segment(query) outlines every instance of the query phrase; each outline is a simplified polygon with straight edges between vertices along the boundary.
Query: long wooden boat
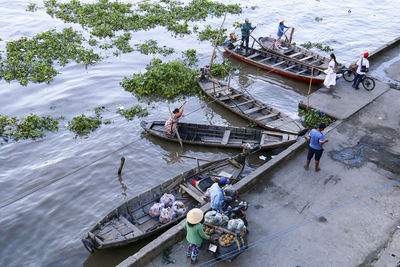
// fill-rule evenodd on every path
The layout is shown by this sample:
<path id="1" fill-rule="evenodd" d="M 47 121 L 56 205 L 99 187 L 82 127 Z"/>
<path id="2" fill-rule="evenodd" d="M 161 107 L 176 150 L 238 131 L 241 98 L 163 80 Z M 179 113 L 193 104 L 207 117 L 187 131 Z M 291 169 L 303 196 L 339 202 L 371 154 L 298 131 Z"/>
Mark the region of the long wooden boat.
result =
<path id="1" fill-rule="evenodd" d="M 292 144 L 296 141 L 298 135 L 296 135 L 273 131 L 260 130 L 251 128 L 235 127 L 219 126 L 179 122 L 178 129 L 180 137 L 183 143 L 197 145 L 231 148 L 243 148 L 244 144 L 248 143 L 252 146 L 256 146 L 259 145 L 263 149 L 269 149 Z M 142 121 L 141 125 L 144 130 L 151 135 L 156 136 L 169 141 L 179 142 L 178 138 L 167 133 L 164 127 L 165 121 L 152 121 L 150 122 Z"/>
<path id="2" fill-rule="evenodd" d="M 292 59 L 283 55 L 265 50 L 252 48 L 249 47 L 249 56 L 245 56 L 245 48 L 241 52 L 239 43 L 235 45 L 232 41 L 226 41 L 223 46 L 226 52 L 235 58 L 249 64 L 271 72 L 273 72 L 300 81 L 310 83 L 310 79 L 313 84 L 322 84 L 325 78 L 325 74 L 322 69 L 313 68 L 312 65 L 304 63 L 296 59 Z"/>
<path id="3" fill-rule="evenodd" d="M 206 94 L 215 101 L 233 112 L 246 119 L 255 123 L 268 130 L 278 131 L 293 134 L 301 135 L 304 130 L 302 125 L 285 114 L 255 99 L 251 96 L 242 91 L 235 89 L 220 81 L 217 81 L 210 76 L 208 71 L 203 69 L 202 74 L 198 79 L 198 83 L 202 90 Z"/>
<path id="4" fill-rule="evenodd" d="M 269 37 L 260 37 L 258 40 L 259 45 L 266 50 L 283 56 L 294 60 L 298 62 L 312 66 L 315 68 L 323 70 L 327 69 L 330 59 L 327 57 L 322 56 L 316 53 L 301 47 L 291 44 L 287 42 L 282 42 L 282 50 L 276 50 L 274 46 L 276 39 Z"/>
<path id="5" fill-rule="evenodd" d="M 249 154 L 244 152 L 236 156 L 215 161 L 204 164 L 183 173 L 162 183 L 143 193 L 123 203 L 118 207 L 110 212 L 101 220 L 96 225 L 91 228 L 86 237 L 82 239 L 84 246 L 91 252 L 102 249 L 126 245 L 150 236 L 162 231 L 177 223 L 186 216 L 187 211 L 194 207 L 203 206 L 205 202 L 202 196 L 205 191 L 209 187 L 215 182 L 215 178 L 222 176 L 229 178 L 233 184 L 239 180 L 245 164 L 245 157 Z M 174 195 L 176 199 L 182 201 L 186 207 L 186 212 L 180 216 L 167 223 L 163 224 L 157 219 L 150 216 L 149 211 L 153 204 L 159 202 L 160 198 L 164 193 L 169 193 Z M 200 177 L 203 178 L 194 187 L 192 181 Z"/>

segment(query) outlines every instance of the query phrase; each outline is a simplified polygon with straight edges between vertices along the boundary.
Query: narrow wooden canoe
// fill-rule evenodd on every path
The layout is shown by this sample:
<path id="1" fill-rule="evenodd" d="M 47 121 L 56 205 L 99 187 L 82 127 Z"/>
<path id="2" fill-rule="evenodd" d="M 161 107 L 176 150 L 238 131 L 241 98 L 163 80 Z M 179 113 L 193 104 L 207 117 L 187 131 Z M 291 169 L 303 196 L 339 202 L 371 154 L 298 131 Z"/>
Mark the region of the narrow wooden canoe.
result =
<path id="1" fill-rule="evenodd" d="M 269 149 L 289 145 L 295 142 L 297 138 L 297 135 L 289 134 L 280 132 L 261 130 L 249 128 L 219 126 L 207 125 L 179 122 L 178 129 L 182 142 L 187 144 L 231 148 L 243 148 L 244 144 L 248 143 L 252 146 L 260 145 L 261 149 Z M 178 137 L 169 135 L 164 128 L 165 121 L 154 121 L 150 122 L 142 121 L 141 125 L 145 131 L 152 135 L 156 136 L 169 141 L 179 142 Z"/>
<path id="2" fill-rule="evenodd" d="M 302 125 L 281 112 L 255 99 L 242 91 L 230 87 L 226 84 L 215 80 L 208 75 L 209 71 L 203 70 L 202 74 L 198 80 L 198 83 L 202 90 L 211 98 L 223 106 L 242 117 L 257 124 L 266 129 L 270 130 L 283 132 L 293 134 L 300 134 L 304 129 Z"/>
<path id="3" fill-rule="evenodd" d="M 264 50 L 252 48 L 249 48 L 249 56 L 245 56 L 245 48 L 241 52 L 239 44 L 235 45 L 229 41 L 224 43 L 224 48 L 226 52 L 235 58 L 251 65 L 297 80 L 309 83 L 311 79 L 313 84 L 322 84 L 325 78 L 325 73 L 320 69 L 312 69 L 312 65 L 303 63 L 300 61 L 272 52 Z"/>
<path id="4" fill-rule="evenodd" d="M 205 205 L 202 195 L 215 181 L 215 177 L 224 176 L 229 178 L 232 184 L 239 181 L 244 167 L 246 157 L 249 153 L 241 153 L 236 156 L 219 160 L 201 165 L 171 179 L 129 200 L 110 212 L 101 220 L 95 226 L 91 228 L 86 237 L 82 239 L 84 246 L 91 252 L 102 249 L 113 247 L 122 246 L 142 239 L 160 232 L 177 223 L 186 216 L 186 213 L 174 219 L 168 223 L 162 224 L 158 219 L 152 218 L 149 214 L 149 210 L 153 204 L 159 202 L 161 196 L 165 193 L 170 193 L 174 195 L 176 199 L 182 201 L 187 208 L 186 212 L 192 208 Z M 200 177 L 204 177 L 194 188 L 192 181 Z"/>
<path id="5" fill-rule="evenodd" d="M 323 70 L 327 69 L 330 59 L 327 57 L 322 56 L 316 53 L 306 49 L 286 42 L 282 42 L 282 50 L 276 50 L 274 46 L 276 39 L 269 37 L 260 37 L 258 40 L 260 45 L 266 50 L 283 56 L 294 60 L 298 62 L 312 66 L 315 68 Z"/>

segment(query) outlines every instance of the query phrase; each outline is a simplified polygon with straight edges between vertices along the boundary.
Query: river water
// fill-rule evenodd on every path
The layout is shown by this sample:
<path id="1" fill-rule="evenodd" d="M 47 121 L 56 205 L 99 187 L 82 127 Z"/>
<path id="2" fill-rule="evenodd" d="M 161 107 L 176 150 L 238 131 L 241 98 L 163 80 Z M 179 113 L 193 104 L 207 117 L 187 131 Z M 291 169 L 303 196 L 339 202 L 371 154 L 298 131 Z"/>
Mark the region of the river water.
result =
<path id="1" fill-rule="evenodd" d="M 152 57 L 135 52 L 114 57 L 111 51 L 100 51 L 106 58 L 93 66 L 86 68 L 80 64 L 71 63 L 57 70 L 61 73 L 49 84 L 30 84 L 24 87 L 15 82 L 0 81 L 0 114 L 12 116 L 25 116 L 31 113 L 39 115 L 65 115 L 65 120 L 61 121 L 59 131 L 36 141 L 28 140 L 0 145 L 0 199 L 2 203 L 54 179 L 58 180 L 0 209 L 0 266 L 113 266 L 137 250 L 139 246 L 132 246 L 89 254 L 84 248 L 80 240 L 92 225 L 125 200 L 133 197 L 163 181 L 195 166 L 194 160 L 178 158 L 176 152 L 201 158 L 216 159 L 236 154 L 237 150 L 215 149 L 187 146 L 182 151 L 178 146 L 144 135 L 139 125 L 140 119 L 128 121 L 115 112 L 118 107 L 123 106 L 128 108 L 140 102 L 131 94 L 123 90 L 119 83 L 124 77 L 143 70 Z M 400 35 L 398 9 L 399 1 L 374 1 L 370 0 L 346 1 L 290 1 L 262 0 L 257 1 L 241 1 L 244 10 L 242 15 L 228 15 L 225 25 L 229 28 L 236 21 L 243 21 L 246 16 L 257 27 L 254 36 L 275 35 L 278 21 L 284 17 L 287 25 L 296 27 L 294 41 L 300 44 L 308 41 L 319 42 L 334 48 L 338 61 L 350 64 L 365 51 L 370 51 Z M 234 65 L 242 68 L 233 74 L 232 86 L 243 86 L 255 97 L 273 106 L 294 118 L 298 118 L 297 103 L 307 93 L 308 85 L 265 72 L 232 60 Z M 79 25 L 65 23 L 46 14 L 44 9 L 40 8 L 35 12 L 26 12 L 27 1 L 2 0 L 0 4 L 0 50 L 5 50 L 5 42 L 56 28 L 73 27 L 88 35 Z M 196 48 L 199 58 L 199 67 L 208 64 L 212 48 L 208 41 L 200 42 L 195 35 L 175 38 L 161 26 L 153 30 L 133 33 L 132 44 L 155 38 L 159 44 L 175 48 L 176 53 L 163 59 L 170 60 L 180 56 L 181 52 L 190 48 Z M 185 113 L 200 109 L 187 117 L 183 121 L 211 124 L 246 126 L 247 122 L 215 104 L 209 104 L 195 96 L 189 98 L 185 108 Z M 83 113 L 91 115 L 95 106 L 105 106 L 107 110 L 102 116 L 113 121 L 110 125 L 103 125 L 85 138 L 76 138 L 65 126 L 68 120 Z M 150 115 L 147 120 L 167 118 L 168 110 L 166 101 L 157 101 L 149 106 Z M 261 153 L 249 158 L 244 175 L 263 163 L 257 156 L 271 154 Z M 220 25 L 222 18 L 212 18 L 198 24 L 200 29 L 209 23 L 215 28 Z M 127 158 L 121 179 L 116 175 L 121 156 Z M 219 49 L 217 61 L 225 55 Z M 37 3 L 39 7 L 43 7 L 42 1 L 29 1 Z M 317 23 L 315 16 L 324 19 Z"/>

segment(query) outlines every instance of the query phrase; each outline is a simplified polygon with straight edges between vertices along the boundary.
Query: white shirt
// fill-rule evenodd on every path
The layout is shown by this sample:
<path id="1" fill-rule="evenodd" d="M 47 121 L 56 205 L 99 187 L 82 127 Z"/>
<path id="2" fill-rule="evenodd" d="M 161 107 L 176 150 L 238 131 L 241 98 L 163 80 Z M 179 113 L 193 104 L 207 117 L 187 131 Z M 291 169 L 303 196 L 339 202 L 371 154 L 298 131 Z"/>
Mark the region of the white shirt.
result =
<path id="1" fill-rule="evenodd" d="M 362 75 L 366 74 L 366 72 L 362 72 L 361 69 L 361 61 L 362 63 L 363 66 L 366 66 L 367 69 L 369 69 L 369 63 L 368 59 L 364 58 L 362 58 L 358 60 L 356 64 L 358 65 L 357 72 L 357 74 L 361 74 Z"/>

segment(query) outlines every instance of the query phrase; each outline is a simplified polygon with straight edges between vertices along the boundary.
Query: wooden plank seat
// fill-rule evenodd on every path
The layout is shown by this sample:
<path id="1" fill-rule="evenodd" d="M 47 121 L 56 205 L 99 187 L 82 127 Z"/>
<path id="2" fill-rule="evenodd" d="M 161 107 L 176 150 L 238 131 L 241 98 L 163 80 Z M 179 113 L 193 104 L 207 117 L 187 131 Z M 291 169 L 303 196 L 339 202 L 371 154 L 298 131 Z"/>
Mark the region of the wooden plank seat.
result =
<path id="1" fill-rule="evenodd" d="M 268 114 L 254 119 L 259 121 L 263 120 L 277 116 L 279 115 L 276 113 L 272 113 Z"/>
<path id="2" fill-rule="evenodd" d="M 230 105 L 231 108 L 232 106 L 232 108 L 240 106 L 254 102 L 255 100 L 254 99 L 252 100 L 247 101 L 240 103 L 239 103 L 235 105 Z"/>
<path id="3" fill-rule="evenodd" d="M 292 58 L 293 58 L 302 54 L 304 53 L 302 52 L 297 52 L 297 53 L 290 55 L 288 56 Z"/>
<path id="4" fill-rule="evenodd" d="M 293 51 L 294 49 L 295 48 L 291 48 L 287 49 L 282 53 L 286 55 L 287 54 Z"/>
<path id="5" fill-rule="evenodd" d="M 275 67 L 281 65 L 285 63 L 287 63 L 287 61 L 285 60 L 282 61 L 277 63 L 271 66 Z"/>
<path id="6" fill-rule="evenodd" d="M 272 56 L 268 56 L 270 57 L 267 57 L 259 61 L 259 63 L 262 63 L 270 60 L 271 58 L 272 60 Z"/>
<path id="7" fill-rule="evenodd" d="M 134 235 L 138 235 L 143 234 L 143 231 L 133 224 L 127 219 L 123 216 L 122 215 L 119 217 L 120 221 L 121 221 L 134 232 Z"/>
<path id="8" fill-rule="evenodd" d="M 241 96 L 244 94 L 242 93 L 238 93 L 238 94 L 223 96 L 225 97 L 220 97 L 219 100 L 223 101 L 231 99 L 236 97 Z"/>
<path id="9" fill-rule="evenodd" d="M 221 143 L 221 144 L 226 145 L 228 142 L 231 132 L 230 130 L 226 130 L 224 133 Z"/>
<path id="10" fill-rule="evenodd" d="M 261 107 L 257 106 L 255 107 L 244 111 L 243 113 L 247 115 L 261 110 L 265 108 L 266 107 Z"/>
<path id="11" fill-rule="evenodd" d="M 252 59 L 260 55 L 261 54 L 256 53 L 252 55 L 247 57 L 247 59 Z"/>
<path id="12" fill-rule="evenodd" d="M 314 57 L 312 54 L 311 56 L 303 57 L 305 58 L 300 59 L 300 61 L 305 61 L 310 59 Z"/>
<path id="13" fill-rule="evenodd" d="M 205 202 L 201 196 L 200 196 L 194 191 L 190 188 L 182 184 L 179 185 L 182 190 L 183 190 L 197 201 L 202 205 L 206 204 L 205 203 Z"/>
<path id="14" fill-rule="evenodd" d="M 317 59 L 313 61 L 308 64 L 314 64 L 320 61 L 320 59 Z"/>
<path id="15" fill-rule="evenodd" d="M 304 69 L 296 73 L 297 74 L 302 74 L 308 71 L 310 69 L 307 68 L 305 69 Z"/>
<path id="16" fill-rule="evenodd" d="M 296 64 L 294 64 L 290 66 L 284 69 L 284 70 L 288 70 L 292 69 L 296 67 Z"/>

